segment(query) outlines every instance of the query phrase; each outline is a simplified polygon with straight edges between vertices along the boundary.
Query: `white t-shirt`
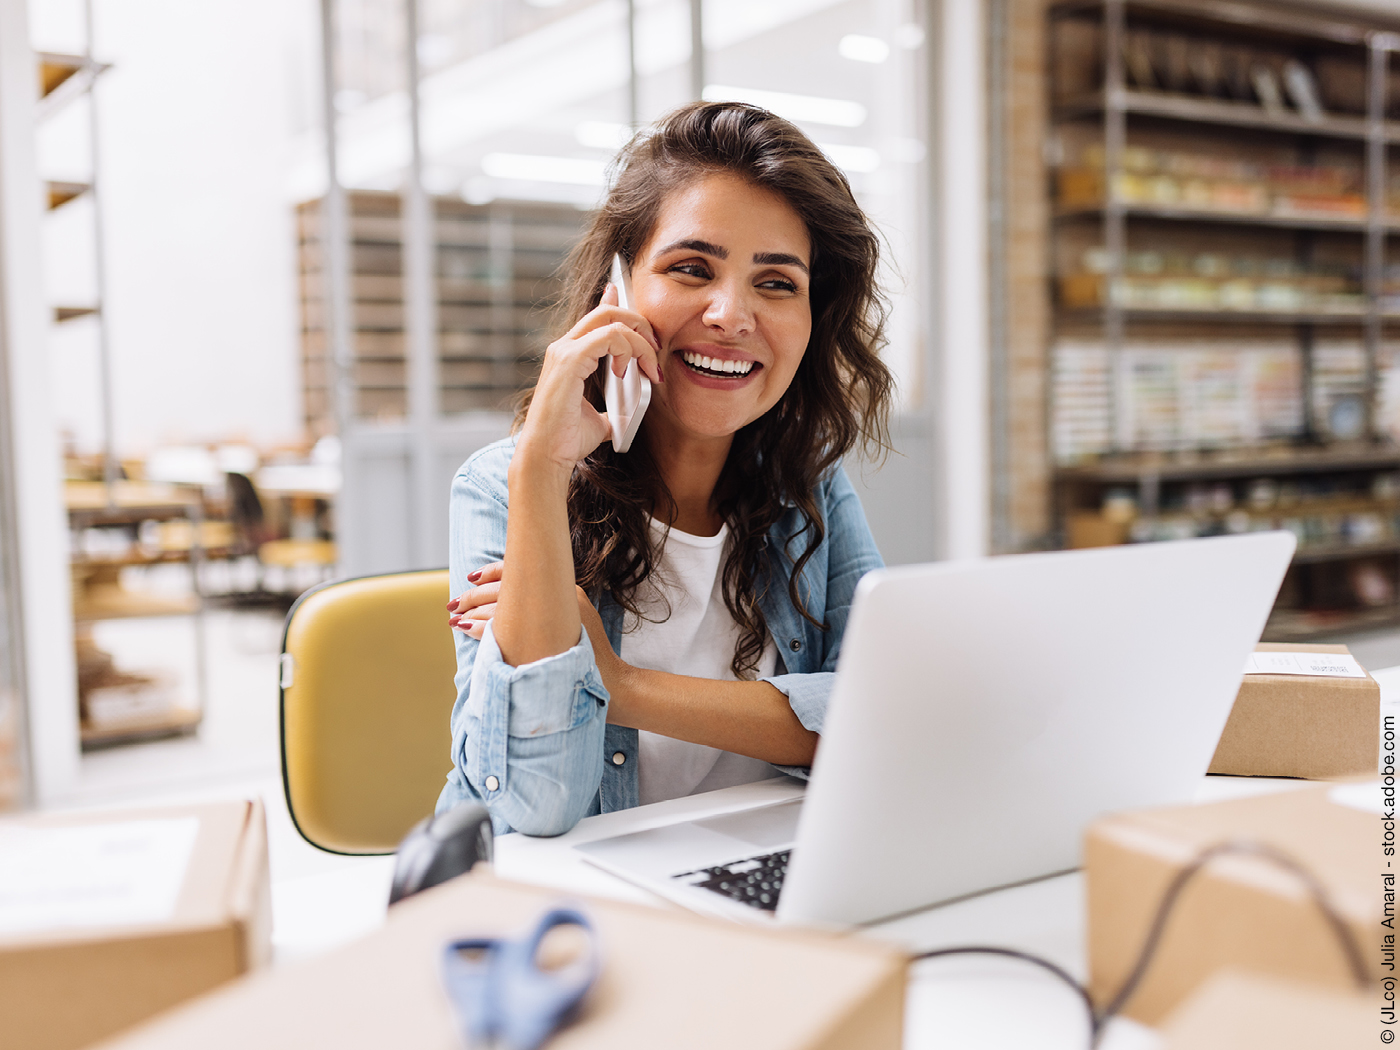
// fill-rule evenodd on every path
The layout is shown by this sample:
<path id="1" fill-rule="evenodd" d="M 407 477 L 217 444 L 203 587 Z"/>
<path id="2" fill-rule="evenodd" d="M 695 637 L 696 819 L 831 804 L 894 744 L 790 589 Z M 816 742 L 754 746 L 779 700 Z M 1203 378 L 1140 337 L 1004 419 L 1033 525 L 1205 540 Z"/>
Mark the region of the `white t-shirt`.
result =
<path id="1" fill-rule="evenodd" d="M 740 630 L 724 604 L 721 574 L 729 533 L 725 525 L 715 537 L 694 536 L 651 521 L 652 532 L 664 545 L 654 577 L 638 589 L 637 602 L 643 617 L 638 627 L 630 615 L 622 636 L 620 658 L 634 666 L 686 676 L 735 681 L 731 665 Z M 639 803 L 645 804 L 778 776 L 780 772 L 764 761 L 649 732 L 639 731 Z M 756 677 L 770 677 L 776 670 L 776 650 L 770 637 L 760 659 Z"/>

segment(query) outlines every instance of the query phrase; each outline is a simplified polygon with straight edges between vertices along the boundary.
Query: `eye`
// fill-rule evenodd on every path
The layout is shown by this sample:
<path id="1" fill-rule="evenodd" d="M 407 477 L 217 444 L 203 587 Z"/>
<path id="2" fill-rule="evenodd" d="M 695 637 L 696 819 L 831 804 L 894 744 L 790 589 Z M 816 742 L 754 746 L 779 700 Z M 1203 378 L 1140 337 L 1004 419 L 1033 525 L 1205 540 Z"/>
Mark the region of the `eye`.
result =
<path id="1" fill-rule="evenodd" d="M 675 264 L 668 268 L 668 272 L 680 274 L 699 279 L 709 279 L 711 275 L 709 267 L 702 261 L 687 261 Z"/>
<path id="2" fill-rule="evenodd" d="M 798 289 L 797 285 L 792 281 L 786 278 L 780 277 L 772 277 L 761 282 L 756 286 L 762 289 L 789 294 L 793 294 L 797 293 Z"/>

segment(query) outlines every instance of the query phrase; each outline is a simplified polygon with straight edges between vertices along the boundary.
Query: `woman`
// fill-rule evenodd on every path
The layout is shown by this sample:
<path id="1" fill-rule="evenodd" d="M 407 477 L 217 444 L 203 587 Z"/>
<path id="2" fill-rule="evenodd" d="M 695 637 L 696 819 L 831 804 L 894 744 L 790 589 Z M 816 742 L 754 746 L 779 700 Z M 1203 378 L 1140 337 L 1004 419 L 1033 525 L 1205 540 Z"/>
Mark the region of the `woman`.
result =
<path id="1" fill-rule="evenodd" d="M 838 461 L 858 442 L 885 447 L 891 376 L 878 357 L 885 311 L 875 284 L 878 242 L 840 173 L 795 126 L 751 105 L 696 103 L 673 113 L 623 151 L 614 188 L 569 262 L 568 332 L 550 345 L 514 437 L 475 453 L 458 472 L 452 488 L 451 558 L 459 669 L 452 721 L 454 767 L 437 808 L 475 799 L 490 808 L 497 831 L 561 834 L 585 816 L 788 772 L 805 775 L 816 750 L 843 630 L 857 580 L 881 562 L 857 498 Z M 604 366 L 621 375 L 633 358 L 653 384 L 651 402 L 630 452 L 615 454 L 601 407 Z M 607 278 L 614 252 L 630 267 L 635 310 L 623 310 Z"/>

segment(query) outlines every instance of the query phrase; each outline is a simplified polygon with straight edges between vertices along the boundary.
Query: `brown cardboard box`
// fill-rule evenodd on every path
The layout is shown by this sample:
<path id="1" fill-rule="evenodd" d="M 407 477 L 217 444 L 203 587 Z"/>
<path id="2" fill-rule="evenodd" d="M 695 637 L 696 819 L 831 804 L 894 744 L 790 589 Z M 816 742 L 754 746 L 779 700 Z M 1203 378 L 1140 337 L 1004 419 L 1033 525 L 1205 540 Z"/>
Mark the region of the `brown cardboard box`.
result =
<path id="1" fill-rule="evenodd" d="M 1334 678 L 1291 675 L 1246 674 L 1208 771 L 1213 774 L 1295 777 L 1312 779 L 1376 774 L 1378 767 L 1380 689 L 1374 678 Z M 1332 653 L 1348 653 L 1343 645 L 1259 644 L 1257 651 Z"/>
<path id="2" fill-rule="evenodd" d="M 1327 991 L 1293 982 L 1228 970 L 1213 977 L 1171 1016 L 1164 1028 L 1162 1050 L 1343 1050 L 1382 1045 L 1381 1033 L 1388 1027 L 1382 1023 L 1378 996 Z"/>
<path id="3" fill-rule="evenodd" d="M 549 1050 L 616 1050 L 620 1048 L 812 1050 L 897 1050 L 901 1046 L 907 957 L 892 945 L 819 933 L 748 927 L 674 911 L 592 900 L 584 905 L 598 929 L 603 969 L 578 1021 L 549 1041 Z M 103 1045 L 108 1050 L 305 1050 L 309 1047 L 363 1050 L 397 1047 L 454 1050 L 462 1045 L 459 1027 L 440 982 L 440 954 L 449 937 L 519 933 L 561 896 L 555 891 L 502 882 L 483 871 L 443 884 L 393 907 L 383 929 L 336 952 L 239 983 Z"/>
<path id="4" fill-rule="evenodd" d="M 65 1050 L 85 1046 L 264 964 L 269 959 L 271 915 L 265 819 L 261 802 L 239 801 L 145 810 L 41 815 L 5 821 L 3 827 L 55 828 L 196 816 L 199 823 L 171 921 L 138 925 L 56 929 L 0 935 L 0 1045 L 17 1050 Z"/>
<path id="5" fill-rule="evenodd" d="M 1089 827 L 1084 848 L 1091 993 L 1100 1007 L 1115 997 L 1136 961 L 1159 904 L 1173 878 L 1208 846 L 1229 841 L 1265 844 L 1287 854 L 1319 879 L 1358 944 L 1373 981 L 1381 955 L 1383 897 L 1380 817 L 1330 800 L 1331 784 L 1208 805 L 1137 811 L 1102 818 Z M 1139 1021 L 1154 1025 L 1216 971 L 1229 966 L 1347 991 L 1355 985 L 1336 934 L 1296 876 L 1261 858 L 1233 855 L 1213 859 L 1182 891 L 1146 977 L 1123 1011 Z"/>

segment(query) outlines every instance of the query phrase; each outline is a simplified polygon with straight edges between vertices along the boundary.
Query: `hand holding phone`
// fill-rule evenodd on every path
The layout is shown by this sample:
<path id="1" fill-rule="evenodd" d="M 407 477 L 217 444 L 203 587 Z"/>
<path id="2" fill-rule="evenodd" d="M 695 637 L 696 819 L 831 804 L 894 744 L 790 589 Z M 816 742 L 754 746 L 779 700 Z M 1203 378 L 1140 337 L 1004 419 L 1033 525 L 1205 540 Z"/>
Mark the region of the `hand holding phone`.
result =
<path id="1" fill-rule="evenodd" d="M 605 381 L 605 410 L 611 429 L 611 439 L 614 450 L 619 453 L 627 453 L 635 437 L 651 397 L 651 382 L 641 371 L 637 361 L 634 357 L 628 363 L 624 376 L 619 378 L 613 371 L 609 360 Z M 620 255 L 614 254 L 611 280 L 617 290 L 620 308 L 634 310 L 629 272 Z"/>

